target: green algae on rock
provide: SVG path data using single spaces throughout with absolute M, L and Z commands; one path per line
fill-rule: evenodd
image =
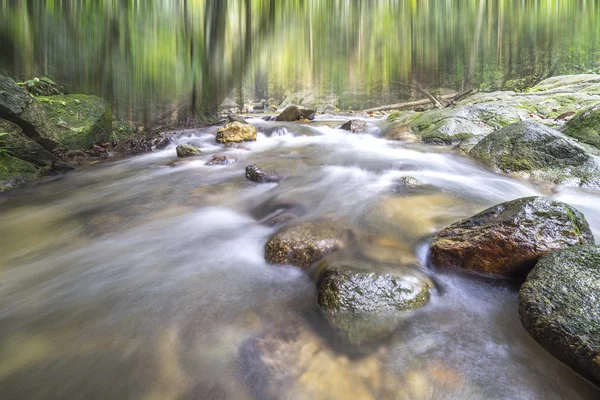
M 597 187 L 600 183 L 600 167 L 592 155 L 583 147 L 561 133 L 538 123 L 530 122 L 521 122 L 510 125 L 487 136 L 471 149 L 469 155 L 479 160 L 496 171 L 508 173 L 514 173 L 526 178 L 571 186 Z
M 580 246 L 553 252 L 542 257 L 528 276 L 519 293 L 519 315 L 524 327 L 536 340 L 552 354 L 595 384 L 600 386 L 600 246 Z
M 576 116 L 566 123 L 562 131 L 565 134 L 583 143 L 593 146 L 600 151 L 600 104 L 591 108 Z
M 180 158 L 184 158 L 196 156 L 201 154 L 201 151 L 197 148 L 191 145 L 187 144 L 181 144 L 176 147 L 176 152 L 178 157 Z
M 590 228 L 583 214 L 569 205 L 542 197 L 527 197 L 499 204 L 473 216 L 456 223 L 442 230 L 435 235 L 431 244 L 430 261 L 435 267 L 457 267 L 475 272 L 513 277 L 524 276 L 533 268 L 538 259 L 546 253 L 567 247 L 590 244 L 594 244 L 594 238 Z
M 331 254 L 345 247 L 349 232 L 330 221 L 323 220 L 319 221 L 305 222 L 286 227 L 281 230 L 271 237 L 266 244 L 265 249 L 265 258 L 267 262 L 274 264 L 290 264 L 304 269 L 308 269 L 315 263 L 327 255 Z
M 60 145 L 70 149 L 90 149 L 94 144 L 111 141 L 113 137 L 112 115 L 111 108 L 107 101 L 99 97 L 91 95 L 71 94 L 72 95 L 42 96 L 36 98 L 42 105 L 45 111 L 46 117 L 50 122 L 56 132 L 56 138 Z

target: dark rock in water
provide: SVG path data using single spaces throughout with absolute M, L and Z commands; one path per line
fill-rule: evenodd
M 292 105 L 286 108 L 280 115 L 276 117 L 276 121 L 282 121 L 293 122 L 303 120 L 313 120 L 315 116 L 315 110 L 300 107 Z
M 354 133 L 363 133 L 367 132 L 367 124 L 365 121 L 355 120 L 350 120 L 341 126 L 341 129 L 350 131 Z
M 239 352 L 239 361 L 246 373 L 245 381 L 255 398 L 269 400 L 281 399 L 283 393 L 291 395 L 283 397 L 293 399 L 322 399 L 335 400 L 358 399 L 391 399 L 396 398 L 402 387 L 394 374 L 376 356 L 364 357 L 354 360 L 335 353 L 322 338 L 307 327 L 305 322 L 297 318 L 282 326 L 273 328 L 243 343 Z
M 243 117 L 235 115 L 236 114 L 228 114 L 227 117 L 229 122 L 238 122 L 244 124 L 248 124 L 248 123 Z
M 325 317 L 333 329 L 346 344 L 356 345 L 377 343 L 391 336 L 406 314 L 401 312 L 425 306 L 430 296 L 428 279 L 412 267 L 384 266 L 355 259 L 336 261 L 323 261 L 317 271 L 318 303 Z
M 308 269 L 315 263 L 327 255 L 331 254 L 345 247 L 348 237 L 348 231 L 336 225 L 334 222 L 324 221 L 306 222 L 286 227 L 281 230 L 269 239 L 265 247 L 265 258 L 267 262 L 274 264 L 290 264 L 304 269 Z
M 399 179 L 398 179 L 396 187 L 397 186 L 403 188 L 414 188 L 419 187 L 423 185 L 423 183 L 414 177 L 407 176 Z
M 522 323 L 529 333 L 553 355 L 594 383 L 600 386 L 600 246 L 580 246 L 553 252 L 542 257 L 528 276 L 519 293 L 519 313 Z
M 177 156 L 180 158 L 190 157 L 200 155 L 201 151 L 197 148 L 193 146 L 186 144 L 181 144 L 176 147 Z
M 274 116 L 265 116 L 261 118 L 263 121 L 271 121 L 273 117 Z
M 230 165 L 236 162 L 236 159 L 226 155 L 213 155 L 206 164 L 207 165 Z
M 520 122 L 505 127 L 487 136 L 471 149 L 469 154 L 495 170 L 507 173 L 515 173 L 524 177 L 561 184 L 579 186 L 596 187 L 600 186 L 600 167 L 586 149 L 561 133 L 538 123 L 530 122 Z
M 232 122 L 221 128 L 217 132 L 216 137 L 216 141 L 220 143 L 224 143 L 235 142 L 237 143 L 247 141 L 256 141 L 257 135 L 257 131 L 255 127 L 247 123 L 242 123 L 235 121 L 237 122 Z
M 581 142 L 595 147 L 595 148 L 600 149 L 600 105 L 596 105 L 568 121 L 562 130 L 562 132 L 571 137 L 576 139 Z
M 454 224 L 442 230 L 435 235 L 431 244 L 430 257 L 431 263 L 438 267 L 457 267 L 476 272 L 514 277 L 527 275 L 540 257 L 549 252 L 568 247 L 589 244 L 594 244 L 594 237 L 583 214 L 569 205 L 542 197 L 527 197 L 494 206 L 476 215 Z
M 282 178 L 275 173 L 271 171 L 265 170 L 256 165 L 250 165 L 246 167 L 246 178 L 252 181 L 259 183 L 275 183 L 280 181 Z

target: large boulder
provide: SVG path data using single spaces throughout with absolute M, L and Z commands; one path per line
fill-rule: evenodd
M 552 354 L 588 379 L 600 386 L 600 246 L 584 246 L 565 249 L 543 256 L 528 276 L 519 293 L 519 315 L 524 326 L 530 334 Z
M 390 370 L 375 356 L 352 360 L 333 351 L 326 342 L 311 330 L 300 319 L 294 319 L 284 326 L 274 328 L 244 342 L 239 353 L 240 363 L 245 373 L 245 380 L 255 399 L 278 399 L 283 398 L 292 400 L 313 399 L 327 399 L 331 400 L 360 399 L 368 400 L 396 398 L 402 387 L 394 373 Z
M 561 133 L 538 123 L 530 122 L 521 122 L 510 125 L 487 136 L 471 149 L 470 155 L 497 171 L 508 173 L 513 173 L 526 178 L 573 186 L 596 187 L 600 186 L 600 167 L 594 156 L 588 153 L 586 149 Z
M 276 264 L 290 264 L 305 269 L 309 268 L 316 262 L 324 257 L 337 251 L 345 247 L 349 233 L 347 230 L 340 227 L 333 222 L 326 220 L 319 221 L 305 222 L 286 227 L 279 231 L 268 240 L 265 247 L 265 258 L 269 263 Z
M 593 107 L 576 116 L 567 122 L 562 131 L 562 132 L 571 137 L 576 139 L 581 142 L 595 147 L 595 148 L 600 149 L 600 104 Z
M 539 258 L 549 252 L 572 246 L 594 244 L 594 237 L 583 214 L 569 205 L 542 197 L 527 197 L 499 204 L 441 230 L 435 235 L 431 244 L 430 255 L 430 262 L 437 267 L 457 267 L 475 272 L 513 277 L 524 276 L 531 270 Z
M 429 280 L 416 269 L 410 266 L 399 266 L 385 265 L 362 260 L 353 257 L 349 259 L 325 261 L 321 263 L 316 274 L 318 293 L 318 303 L 326 319 L 337 334 L 345 343 L 353 345 L 362 345 L 375 344 L 389 337 L 405 315 L 403 311 L 410 310 L 421 307 L 428 302 L 430 294 Z
M 52 124 L 58 143 L 69 150 L 90 148 L 97 143 L 110 142 L 113 138 L 112 112 L 109 103 L 100 97 L 89 95 L 71 94 L 73 95 L 41 96 L 36 98 L 43 107 L 48 121 Z
M 304 120 L 313 120 L 315 116 L 315 110 L 296 106 L 293 105 L 286 108 L 280 115 L 276 117 L 276 121 L 292 122 Z
M 257 132 L 256 128 L 252 125 L 235 121 L 228 124 L 218 129 L 216 137 L 217 142 L 226 144 L 232 142 L 238 143 L 246 141 L 256 141 L 257 137 Z

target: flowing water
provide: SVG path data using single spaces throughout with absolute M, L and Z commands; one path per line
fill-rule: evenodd
M 50 182 L 15 191 L 0 199 L 0 399 L 251 399 L 252 388 L 241 382 L 247 373 L 238 361 L 239 347 L 249 337 L 298 315 L 317 311 L 315 284 L 308 275 L 294 268 L 268 265 L 264 259 L 264 244 L 276 230 L 260 223 L 269 215 L 291 205 L 306 212 L 301 219 L 334 218 L 355 229 L 385 237 L 400 245 L 391 249 L 363 249 L 373 260 L 415 262 L 426 268 L 427 243 L 432 233 L 448 224 L 500 202 L 530 195 L 547 195 L 572 204 L 584 212 L 596 236 L 600 237 L 600 193 L 570 189 L 551 194 L 524 181 L 492 173 L 447 148 L 400 143 L 380 138 L 387 122 L 369 119 L 370 134 L 356 135 L 335 128 L 341 121 L 321 120 L 308 125 L 267 122 L 252 120 L 259 130 L 258 140 L 239 149 L 224 150 L 238 162 L 228 166 L 205 166 L 211 155 L 225 152 L 213 139 L 216 127 L 178 133 L 177 143 L 191 143 L 201 148 L 202 157 L 171 165 L 176 158 L 174 146 L 158 152 L 79 170 Z M 380 361 L 404 382 L 398 389 L 406 398 L 541 399 L 599 399 L 600 392 L 538 346 L 520 324 L 517 312 L 517 288 L 510 283 L 485 281 L 451 272 L 430 273 L 437 288 L 429 304 L 408 318 L 389 343 L 382 343 L 386 357 Z M 287 177 L 278 184 L 256 184 L 244 178 L 244 167 L 254 162 L 277 170 Z M 422 190 L 402 194 L 392 188 L 402 176 L 412 176 L 426 184 Z

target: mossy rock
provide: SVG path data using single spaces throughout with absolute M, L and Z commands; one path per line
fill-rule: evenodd
M 232 143 L 240 143 L 246 141 L 256 141 L 257 137 L 257 132 L 256 128 L 252 125 L 245 123 L 234 121 L 218 129 L 216 137 L 216 141 L 223 144 Z
M 178 158 L 184 158 L 197 156 L 201 154 L 201 153 L 200 149 L 188 144 L 181 144 L 176 147 L 176 153 Z
M 406 311 L 422 307 L 428 302 L 430 295 L 430 287 L 429 280 L 415 268 L 410 266 L 393 266 L 354 258 L 338 260 L 334 258 L 322 262 L 315 273 L 318 290 L 318 303 L 326 319 L 334 331 L 348 345 L 364 345 L 375 344 L 391 336 L 399 324 L 406 316 Z
M 276 121 L 282 121 L 293 122 L 305 120 L 313 120 L 315 116 L 315 110 L 307 108 L 295 106 L 296 105 L 291 105 L 284 110 L 280 115 L 276 117 Z
M 269 263 L 276 264 L 290 264 L 305 269 L 309 268 L 315 263 L 324 257 L 337 251 L 345 247 L 349 233 L 346 229 L 342 228 L 332 221 L 324 220 L 320 221 L 305 222 L 286 227 L 278 232 L 270 238 L 265 247 L 265 258 Z
M 455 267 L 480 273 L 516 277 L 526 276 L 536 263 L 539 258 L 547 253 L 558 249 L 581 245 L 594 244 L 594 237 L 584 215 L 576 209 L 567 204 L 542 197 L 527 197 L 499 204 L 441 230 L 433 238 L 430 251 L 430 262 L 438 268 Z
M 521 122 L 510 125 L 487 136 L 469 151 L 469 155 L 479 160 L 496 171 L 508 173 L 515 173 L 524 177 L 572 186 L 595 186 L 600 177 L 600 167 L 593 157 L 586 149 L 563 134 L 555 130 L 534 122 Z
M 593 146 L 598 149 L 600 149 L 600 104 L 591 108 L 576 116 L 569 121 L 567 123 L 562 130 L 563 133 L 583 143 Z
M 519 313 L 521 321 L 528 332 L 553 355 L 594 383 L 600 386 L 600 246 L 580 246 L 553 252 L 541 258 L 527 278 L 519 293 Z
M 98 143 L 107 142 L 113 139 L 112 118 L 111 108 L 107 101 L 97 96 L 75 94 L 71 95 L 41 96 L 37 98 L 44 108 L 46 116 L 56 132 L 56 137 L 59 144 L 71 150 L 76 149 L 87 149 Z
M 36 178 L 39 170 L 36 166 L 28 162 L 6 154 L 0 154 L 0 193 L 11 189 L 23 182 Z

